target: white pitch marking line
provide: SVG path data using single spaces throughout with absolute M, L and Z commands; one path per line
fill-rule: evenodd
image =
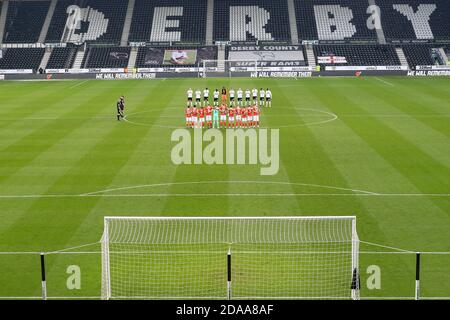
M 394 87 L 395 85 L 390 82 L 384 80 L 378 77 L 375 77 L 375 79 L 389 86 Z
M 134 189 L 147 188 L 176 185 L 209 184 L 268 184 L 283 185 L 304 186 L 337 190 L 346 191 L 356 192 L 368 194 L 378 194 L 376 193 L 364 190 L 353 189 L 322 185 L 314 184 L 301 183 L 268 181 L 191 181 L 189 182 L 174 182 L 168 183 L 150 184 L 131 186 L 122 187 L 102 190 L 82 194 L 79 196 L 84 196 L 110 192 L 115 191 L 120 191 Z
M 89 81 L 89 79 L 85 80 L 79 83 L 73 85 L 68 88 L 68 89 L 72 89 L 81 85 Z
M 177 194 L 159 193 L 157 194 L 103 194 L 81 195 L 69 195 L 71 194 L 63 195 L 52 194 L 44 195 L 0 195 L 0 199 L 19 199 L 60 198 L 87 198 L 91 197 L 95 198 L 99 198 L 103 197 L 108 198 L 122 197 L 127 198 L 140 197 L 144 198 L 145 197 L 151 198 L 152 197 L 240 197 L 244 196 L 249 197 L 251 196 L 256 197 L 328 197 L 405 197 L 450 197 L 450 194 L 378 194 L 356 193 L 316 193 L 312 194 L 306 193 L 285 193 L 287 194 L 279 193 L 208 193 L 195 193 Z

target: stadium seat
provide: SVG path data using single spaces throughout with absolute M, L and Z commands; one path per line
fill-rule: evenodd
M 74 61 L 76 54 L 76 48 L 74 47 L 66 47 L 62 48 L 55 48 L 53 49 L 46 67 L 48 69 L 70 69 Z
M 369 5 L 368 1 L 360 0 L 318 0 L 312 1 L 298 0 L 294 0 L 297 22 L 297 27 L 300 40 L 368 40 L 377 41 L 376 31 L 373 29 L 368 29 L 366 22 L 369 16 L 366 12 Z
M 124 68 L 128 66 L 128 62 L 130 53 L 130 47 L 93 47 L 89 48 L 85 55 L 84 60 L 82 64 L 84 68 Z
M 313 47 L 316 57 L 323 56 L 332 56 L 345 57 L 347 63 L 340 63 L 335 65 L 364 66 L 383 66 L 400 65 L 400 62 L 393 46 L 389 45 L 318 45 Z M 328 65 L 334 65 L 331 63 L 329 64 L 319 64 L 323 66 Z
M 130 31 L 129 42 L 168 42 L 201 43 L 205 42 L 206 24 L 206 16 L 207 0 L 136 0 Z M 163 22 L 168 21 L 166 25 Z
M 40 63 L 44 54 L 45 50 L 44 48 L 11 48 L 7 49 L 3 49 L 3 58 L 0 59 L 0 69 L 33 69 L 35 72 L 39 67 Z
M 450 8 L 448 0 L 376 0 L 376 4 L 381 8 L 382 15 L 381 19 L 384 32 L 387 40 L 393 41 L 400 40 L 450 40 Z M 415 18 L 414 20 L 416 25 L 414 28 L 411 18 L 414 13 Z
M 8 6 L 7 19 L 5 25 L 5 31 L 3 41 L 5 43 L 37 43 L 49 6 L 50 1 L 10 1 Z
M 426 44 L 411 44 L 409 45 L 403 45 L 402 47 L 409 65 L 413 70 L 417 66 L 421 65 L 423 66 L 427 66 L 436 64 L 436 60 L 433 58 L 432 51 L 433 46 Z
M 269 0 L 216 0 L 214 7 L 214 39 L 217 41 L 231 41 L 236 42 L 257 41 L 290 41 L 290 32 L 288 8 L 286 0 L 275 1 Z
M 121 39 L 125 16 L 126 14 L 128 1 L 120 0 L 84 0 L 80 1 L 72 0 L 59 0 L 56 6 L 55 10 L 46 39 L 47 42 L 84 42 L 84 40 L 97 43 L 118 44 Z M 73 36 L 62 41 L 65 34 L 68 15 L 67 11 L 71 6 L 74 10 L 70 11 L 72 16 L 80 15 L 81 21 L 77 25 Z

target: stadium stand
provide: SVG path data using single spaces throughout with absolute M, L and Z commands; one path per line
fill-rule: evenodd
M 5 43 L 33 43 L 37 42 L 49 7 L 49 1 L 10 1 L 8 7 L 7 18 L 5 26 L 5 31 L 3 41 Z
M 388 45 L 319 45 L 314 47 L 316 57 L 345 57 L 346 63 L 339 63 L 339 65 L 360 66 L 385 66 L 400 65 L 400 62 L 396 54 L 394 46 Z M 332 62 L 328 64 L 320 63 L 320 65 L 331 65 L 335 64 Z M 319 60 L 317 58 L 317 64 L 319 64 Z
M 3 58 L 0 59 L 0 69 L 33 69 L 35 72 L 39 67 L 40 63 L 44 54 L 45 50 L 44 48 L 10 48 L 6 49 L 3 49 Z
M 46 67 L 48 69 L 67 69 L 71 68 L 75 58 L 77 48 L 73 47 L 65 47 L 63 48 L 55 48 L 53 49 Z
M 136 0 L 130 31 L 129 42 L 173 42 L 196 43 L 203 43 L 205 40 L 207 0 Z
M 382 17 L 382 26 L 387 40 L 393 41 L 400 40 L 450 40 L 450 8 L 448 0 L 376 0 L 376 4 L 381 7 Z
M 432 51 L 433 46 L 426 44 L 411 44 L 409 45 L 403 45 L 402 47 L 409 65 L 413 70 L 417 66 L 422 65 L 422 66 L 439 64 L 438 58 Z
M 123 0 L 59 0 L 54 13 L 47 36 L 46 42 L 62 42 L 81 43 L 87 41 L 91 42 L 112 44 L 116 45 L 120 43 L 123 26 L 128 2 Z M 66 22 L 68 22 L 68 12 L 74 19 L 69 21 L 78 21 L 75 25 L 75 32 L 70 32 L 66 26 Z M 82 20 L 75 19 L 78 15 Z
M 82 64 L 83 68 L 124 68 L 128 66 L 128 62 L 130 53 L 130 47 L 93 47 L 89 48 L 84 57 L 84 60 Z
M 198 47 L 200 48 L 192 47 L 143 47 L 139 48 L 139 49 L 136 61 L 136 67 L 144 68 L 164 66 L 168 67 L 173 66 L 169 61 L 164 62 L 165 58 L 164 60 L 166 50 L 197 50 L 197 55 L 195 64 L 191 64 L 183 65 L 185 67 L 195 67 L 204 60 L 213 60 L 217 59 L 217 48 L 214 46 L 207 46 L 203 47 Z
M 308 52 L 302 45 L 303 55 L 312 64 L 320 56 L 340 56 L 346 59 L 345 65 L 369 66 L 376 65 L 401 65 L 394 45 L 403 49 L 408 65 L 413 68 L 417 65 L 447 64 L 448 60 L 443 58 L 449 50 L 450 36 L 450 7 L 447 0 L 282 0 L 134 0 L 134 9 L 129 11 L 130 33 L 123 31 L 129 0 L 58 0 L 51 20 L 49 29 L 43 27 L 50 5 L 50 1 L 38 0 L 11 0 L 7 9 L 3 42 L 13 47 L 17 44 L 32 44 L 45 37 L 47 43 L 86 44 L 86 54 L 77 60 L 77 66 L 89 68 L 124 68 L 129 61 L 134 66 L 134 58 L 137 51 L 136 67 L 169 66 L 164 61 L 165 49 L 197 49 L 196 63 L 183 65 L 187 67 L 196 66 L 203 60 L 213 60 L 218 58 L 218 46 L 205 46 L 207 29 L 209 40 L 212 32 L 214 41 L 229 41 L 240 46 L 251 43 L 280 45 L 291 44 L 291 28 L 297 27 L 298 40 L 319 40 L 318 44 L 310 45 Z M 69 68 L 73 65 L 77 48 L 70 47 L 54 48 L 47 64 L 47 68 Z M 24 52 L 25 56 L 32 51 L 25 49 L 5 49 L 2 63 L 12 69 L 17 69 L 24 65 L 36 69 L 35 57 L 30 59 L 19 57 L 15 65 L 11 55 Z M 381 8 L 382 33 L 368 27 L 368 19 L 371 14 L 368 8 L 373 3 Z M 130 47 L 117 47 L 121 43 L 126 46 L 128 42 L 143 42 L 147 45 L 134 52 L 130 61 Z M 262 60 L 270 60 L 269 50 L 252 49 L 257 60 L 260 51 Z M 228 57 L 229 51 L 229 47 L 220 51 L 220 58 Z M 234 58 L 250 54 L 233 52 Z M 383 42 L 384 36 L 391 45 L 378 44 Z M 306 62 L 296 57 L 295 61 L 301 64 Z M 289 60 L 289 50 L 282 54 Z M 288 11 L 291 1 L 295 10 Z M 35 49 L 39 57 L 42 50 Z M 207 21 L 212 21 L 214 25 L 207 25 Z M 402 64 L 407 65 L 402 55 Z
M 360 0 L 317 0 L 313 1 L 295 0 L 295 6 L 297 21 L 297 27 L 300 40 L 366 40 L 377 41 L 376 30 L 367 28 L 366 24 L 368 16 L 366 12 L 369 5 L 368 1 Z
M 259 41 L 281 41 L 286 42 L 290 41 L 290 33 L 288 9 L 286 0 L 273 1 L 271 0 L 216 0 L 214 7 L 214 39 L 217 41 L 248 42 Z

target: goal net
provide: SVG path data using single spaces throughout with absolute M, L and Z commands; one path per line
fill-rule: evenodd
M 105 217 L 102 241 L 102 299 L 347 299 L 359 299 L 358 251 L 359 247 L 355 217 L 218 217 L 214 218 L 156 217 Z
M 257 73 L 258 69 L 258 62 L 255 60 L 203 60 L 203 77 L 207 78 L 218 77 L 249 77 L 253 73 Z

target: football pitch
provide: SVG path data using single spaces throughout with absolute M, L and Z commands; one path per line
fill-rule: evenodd
M 40 297 L 41 291 L 39 255 L 31 253 L 50 252 L 84 245 L 88 246 L 46 256 L 47 285 L 49 297 L 99 297 L 101 289 L 101 259 L 99 241 L 103 232 L 103 216 L 356 216 L 359 239 L 367 242 L 360 245 L 361 298 L 414 298 L 415 251 L 426 252 L 421 259 L 421 295 L 425 298 L 450 297 L 450 255 L 438 253 L 450 252 L 450 78 L 363 77 L 356 78 L 266 79 L 179 79 L 168 80 L 0 82 L 1 111 L 0 118 L 0 251 L 10 254 L 0 254 L 0 297 Z M 176 165 L 171 161 L 172 131 L 185 126 L 186 89 L 221 89 L 223 85 L 229 88 L 270 88 L 273 95 L 272 108 L 262 108 L 261 127 L 279 130 L 279 171 L 271 176 L 260 175 L 260 165 Z M 70 269 L 72 265 L 81 269 L 81 288 L 70 290 Z M 116 100 L 123 94 L 126 100 L 126 121 L 116 121 Z M 381 273 L 379 287 L 370 287 L 372 271 L 378 267 Z M 275 286 L 278 280 L 275 274 L 272 280 Z

